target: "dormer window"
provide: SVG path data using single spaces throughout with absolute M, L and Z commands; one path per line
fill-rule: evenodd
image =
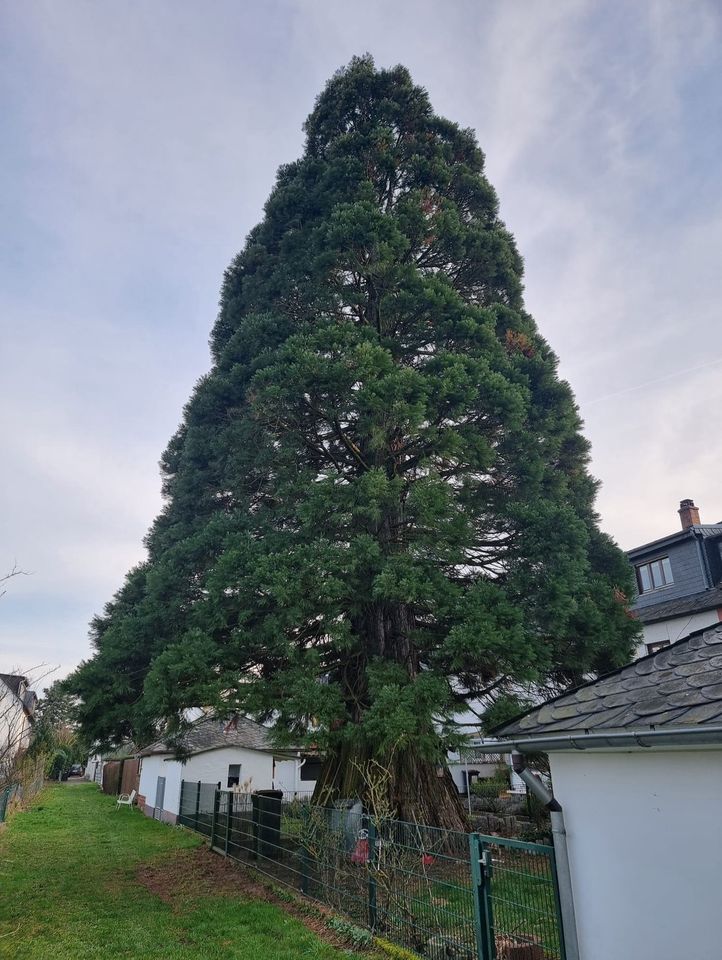
M 670 562 L 668 557 L 662 557 L 648 563 L 642 564 L 636 566 L 637 583 L 640 594 L 646 593 L 669 585 L 673 583 L 673 577 Z

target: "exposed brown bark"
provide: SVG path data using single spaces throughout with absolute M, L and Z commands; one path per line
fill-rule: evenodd
M 397 752 L 385 762 L 381 760 L 370 768 L 371 750 L 345 744 L 327 757 L 315 788 L 313 801 L 327 805 L 339 799 L 361 799 L 370 812 L 393 816 L 401 820 L 452 830 L 466 831 L 469 827 L 467 815 L 448 768 L 434 764 L 420 757 L 412 747 Z M 387 774 L 379 777 L 380 770 Z

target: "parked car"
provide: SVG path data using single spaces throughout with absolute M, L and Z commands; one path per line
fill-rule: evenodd
M 68 776 L 83 776 L 84 772 L 84 767 L 80 764 L 73 764 L 70 768 Z

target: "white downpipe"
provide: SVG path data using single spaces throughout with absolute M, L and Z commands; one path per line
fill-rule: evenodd
M 515 752 L 512 756 L 515 771 L 533 793 L 549 810 L 551 818 L 553 842 L 555 854 L 562 926 L 566 960 L 579 960 L 579 949 L 570 868 L 569 863 L 566 832 L 562 807 L 538 777 L 526 767 L 524 757 Z
M 294 766 L 294 782 L 293 789 L 294 799 L 296 798 L 298 790 L 299 772 L 302 767 L 305 763 L 307 758 L 300 759 L 300 753 L 298 753 L 295 759 Z

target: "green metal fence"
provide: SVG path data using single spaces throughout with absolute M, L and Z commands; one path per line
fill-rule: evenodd
M 210 838 L 211 832 L 215 796 L 221 784 L 182 781 L 179 814 L 179 822 L 184 825 Z
M 389 819 L 370 818 L 352 801 L 330 807 L 314 806 L 308 798 L 287 799 L 272 791 L 245 794 L 221 789 L 216 784 L 182 782 L 179 822 L 209 837 L 213 850 L 249 865 L 280 883 L 290 886 L 346 915 L 355 923 L 430 960 L 514 960 L 517 956 L 537 960 L 564 960 L 553 847 L 495 837 L 451 831 Z

